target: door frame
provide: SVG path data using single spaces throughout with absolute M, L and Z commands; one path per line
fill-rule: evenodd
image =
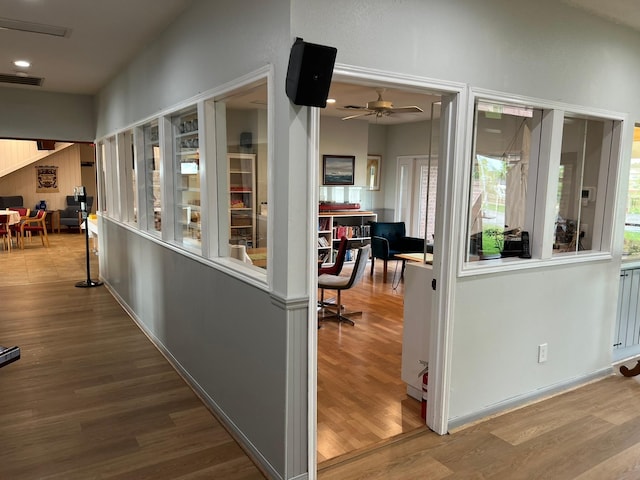
M 459 242 L 454 238 L 456 214 L 453 210 L 456 206 L 455 194 L 459 184 L 454 176 L 464 144 L 463 130 L 467 89 L 464 84 L 388 72 L 340 64 L 335 64 L 332 80 L 366 85 L 371 82 L 387 84 L 396 88 L 404 88 L 439 94 L 442 102 L 437 204 L 439 213 L 436 219 L 436 237 L 434 244 L 433 274 L 437 284 L 432 305 L 432 330 L 429 361 L 430 371 L 428 398 L 429 406 L 426 423 L 434 432 L 442 435 L 448 433 L 449 391 L 451 366 L 452 310 L 456 271 L 456 251 Z M 317 459 L 317 327 L 317 314 L 314 306 L 317 294 L 317 277 L 314 282 L 310 282 L 308 330 L 309 334 L 308 376 L 309 380 L 308 403 L 308 443 L 309 479 L 316 479 Z M 312 166 L 309 173 L 309 184 L 316 183 L 310 196 L 312 200 L 309 210 L 311 219 L 308 237 L 309 252 L 309 269 L 315 271 L 316 266 L 312 259 L 317 241 L 315 228 L 318 220 L 317 202 L 318 198 L 318 175 L 316 166 L 319 155 L 319 109 L 312 107 L 308 121 L 308 164 Z

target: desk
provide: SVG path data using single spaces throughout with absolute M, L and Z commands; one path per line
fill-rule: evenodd
M 396 254 L 395 257 L 403 260 L 403 262 L 408 261 L 416 262 L 420 262 L 428 264 L 433 264 L 433 254 L 429 253 L 426 254 L 422 253 L 405 253 L 403 254 Z

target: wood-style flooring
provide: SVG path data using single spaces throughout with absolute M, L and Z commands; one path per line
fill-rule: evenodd
M 320 322 L 322 328 L 318 330 L 318 376 L 317 449 L 319 462 L 334 458 L 352 451 L 378 444 L 382 441 L 424 426 L 425 422 L 420 416 L 421 403 L 406 395 L 406 384 L 400 379 L 403 314 L 403 283 L 393 280 L 395 262 L 389 262 L 388 283 L 383 283 L 382 264 L 371 278 L 368 267 L 359 285 L 342 293 L 342 299 L 347 311 L 363 311 L 362 315 L 351 317 L 357 325 L 341 324 L 328 320 Z M 325 296 L 330 297 L 332 293 L 328 289 Z M 351 267 L 345 267 L 345 274 Z
M 104 288 L 76 289 L 75 283 L 86 278 L 83 236 L 64 232 L 50 237 L 52 247 L 46 250 L 36 240 L 23 251 L 0 252 L 0 344 L 21 346 L 22 358 L 0 370 L 0 479 L 24 480 L 45 479 L 258 479 L 264 476 Z M 601 480 L 640 479 L 640 382 L 617 374 L 575 390 L 505 414 L 441 437 L 420 426 L 419 403 L 407 397 L 399 379 L 402 291 L 382 282 L 381 265 L 372 279 L 367 275 L 360 286 L 343 294 L 347 309 L 364 310 L 355 327 L 324 321 L 318 333 L 319 348 L 318 425 L 319 476 L 320 480 L 383 479 L 560 479 Z M 96 258 L 91 269 L 97 276 Z
M 105 287 L 86 289 L 75 287 L 75 283 L 86 279 L 84 237 L 80 234 L 63 233 L 50 236 L 51 248 L 46 249 L 36 240 L 24 250 L 0 251 L 0 344 L 7 346 L 18 345 L 21 349 L 21 359 L 0 369 L 0 479 L 14 480 L 57 479 L 99 479 L 163 480 L 222 479 L 237 480 L 264 479 L 263 475 L 166 360 L 124 312 Z M 92 272 L 99 273 L 94 255 Z

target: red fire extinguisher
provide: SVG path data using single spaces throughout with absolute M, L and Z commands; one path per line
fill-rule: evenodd
M 424 369 L 419 374 L 422 378 L 422 392 L 421 413 L 421 418 L 426 420 L 427 405 L 428 383 L 428 362 L 420 361 L 424 365 Z

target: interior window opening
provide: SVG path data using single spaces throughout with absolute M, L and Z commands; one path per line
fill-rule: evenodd
M 215 100 L 215 132 L 217 156 L 222 164 L 218 164 L 218 225 L 221 242 L 220 255 L 230 257 L 247 265 L 264 270 L 268 268 L 268 224 L 269 218 L 268 193 L 268 86 L 265 78 L 256 83 L 233 92 Z
M 201 249 L 201 180 L 199 120 L 196 106 L 194 106 L 176 114 L 171 119 L 175 160 L 174 165 L 174 203 L 175 207 L 174 214 L 175 227 L 174 232 L 174 238 L 176 242 L 189 250 L 200 253 Z
M 154 120 L 142 126 L 142 158 L 144 169 L 144 200 L 146 212 L 146 221 L 142 223 L 148 231 L 159 233 L 162 231 L 162 199 L 161 176 L 161 155 L 158 120 Z
M 475 109 L 474 150 L 472 158 L 469 227 L 467 261 L 486 260 L 523 255 L 523 232 L 527 232 L 524 241 L 532 234 L 533 211 L 535 190 L 530 191 L 531 180 L 537 175 L 537 159 L 531 159 L 532 145 L 540 140 L 533 132 L 542 115 L 541 110 L 528 107 L 476 101 Z
M 553 254 L 591 250 L 593 246 L 593 228 L 596 215 L 596 200 L 603 149 L 608 154 L 610 146 L 603 143 L 605 131 L 605 122 L 597 119 L 588 119 L 566 115 L 563 122 L 562 145 L 559 174 L 557 182 L 557 199 L 555 207 L 555 227 L 553 233 Z

